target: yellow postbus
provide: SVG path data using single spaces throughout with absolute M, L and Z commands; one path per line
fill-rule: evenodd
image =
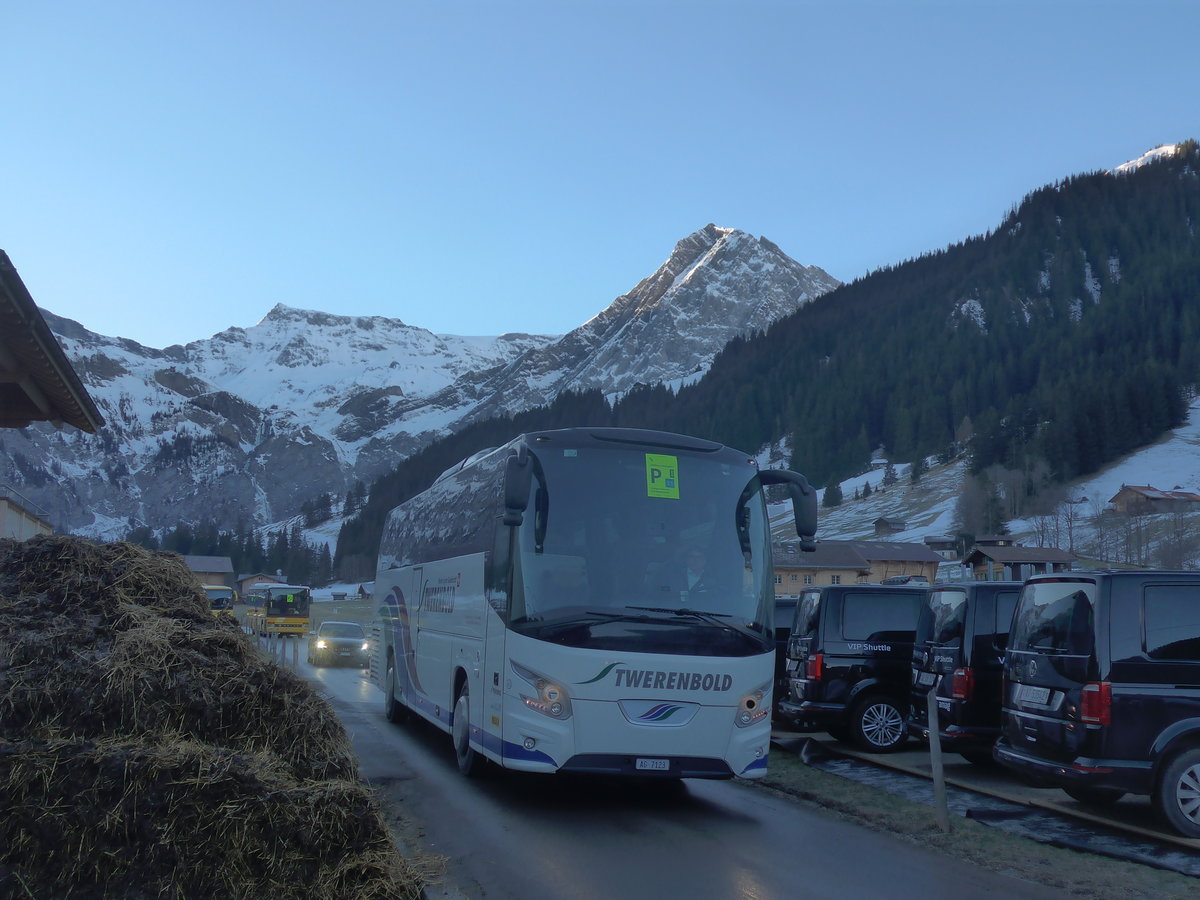
M 214 615 L 221 615 L 234 616 L 234 604 L 238 597 L 237 593 L 233 588 L 222 585 L 212 585 L 207 584 L 201 585 L 209 601 L 210 608 Z
M 249 590 L 249 595 L 257 598 L 256 605 L 247 611 L 247 624 L 251 632 L 260 636 L 283 635 L 306 635 L 309 629 L 309 608 L 312 601 L 310 586 L 269 583 L 256 583 Z

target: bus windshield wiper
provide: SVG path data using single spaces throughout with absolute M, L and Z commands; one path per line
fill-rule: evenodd
M 652 612 L 684 616 L 692 616 L 702 618 L 728 618 L 733 614 L 713 612 L 706 612 L 683 607 L 657 607 L 629 606 L 625 609 L 633 609 Z
M 672 616 L 693 618 L 732 632 L 755 641 L 762 641 L 762 632 L 754 630 L 748 625 L 724 621 L 733 618 L 733 612 L 710 612 L 706 610 L 693 610 L 689 607 L 651 606 L 625 606 L 626 610 L 643 610 L 647 612 L 660 612 Z
M 678 617 L 690 617 L 757 639 L 762 637 L 754 629 L 741 624 L 737 624 L 723 620 L 733 618 L 733 614 L 717 612 L 701 611 L 685 607 L 681 608 L 632 606 L 626 608 L 666 614 Z

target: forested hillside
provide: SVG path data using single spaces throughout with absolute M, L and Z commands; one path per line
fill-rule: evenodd
M 1122 174 L 1097 173 L 1072 177 L 1029 194 L 993 232 L 868 275 L 825 295 L 758 335 L 731 342 L 701 381 L 674 394 L 661 386 L 635 389 L 610 408 L 598 394 L 563 395 L 553 406 L 506 419 L 481 423 L 426 449 L 374 484 L 364 510 L 342 530 L 334 565 L 346 578 L 365 578 L 386 510 L 429 484 L 443 469 L 480 448 L 501 443 L 521 431 L 580 424 L 609 424 L 660 428 L 712 439 L 750 451 L 789 436 L 793 466 L 820 486 L 862 470 L 876 447 L 898 461 L 967 451 L 977 472 L 994 465 L 1029 473 L 1029 490 L 1078 477 L 1152 440 L 1182 421 L 1200 369 L 1200 145 L 1188 140 L 1175 153 Z
M 1175 155 L 1122 176 L 1096 174 L 1074 177 L 1029 195 L 993 233 L 859 279 L 781 321 L 762 338 L 732 343 L 702 383 L 683 391 L 671 409 L 674 424 L 750 450 L 785 433 L 793 435 L 794 465 L 820 485 L 859 470 L 877 446 L 897 460 L 932 454 L 968 437 L 976 469 L 998 462 L 1017 469 L 1040 457 L 1057 481 L 1075 477 L 1151 440 L 1181 420 L 1196 378 L 1200 315 L 1200 149 L 1191 141 Z

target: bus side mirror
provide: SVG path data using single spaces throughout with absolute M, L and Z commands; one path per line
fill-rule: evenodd
M 817 498 L 815 490 L 804 476 L 798 473 L 786 470 L 767 469 L 759 472 L 760 480 L 764 485 L 785 484 L 792 502 L 794 518 L 801 551 L 815 551 L 815 536 L 817 528 Z
M 527 507 L 532 478 L 532 468 L 527 454 L 523 452 L 508 457 L 505 468 L 503 496 L 504 500 L 504 508 L 503 525 L 521 525 L 523 520 L 523 514 Z

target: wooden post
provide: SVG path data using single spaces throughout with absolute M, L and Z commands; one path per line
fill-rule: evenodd
M 943 767 L 942 752 L 940 743 L 935 682 L 927 694 L 927 716 L 931 765 L 934 788 L 934 802 L 936 821 L 941 830 L 948 833 L 950 828 Z

